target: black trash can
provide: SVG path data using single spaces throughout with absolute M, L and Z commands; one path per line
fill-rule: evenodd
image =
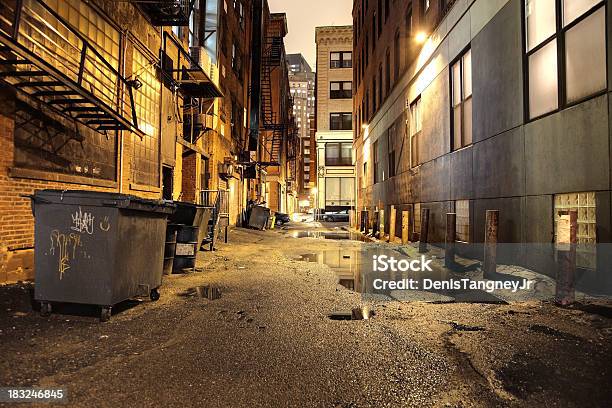
M 176 249 L 173 264 L 173 273 L 181 273 L 186 269 L 193 269 L 196 265 L 196 258 L 199 244 L 198 237 L 199 228 L 195 226 L 183 225 L 176 225 L 177 232 L 176 245 Z
M 43 190 L 36 192 L 32 198 L 35 223 L 35 299 L 41 302 L 41 312 L 50 313 L 51 302 L 63 302 L 98 305 L 102 307 L 101 320 L 107 320 L 110 316 L 112 306 L 135 296 L 148 293 L 153 301 L 159 298 L 158 289 L 161 285 L 166 231 L 166 219 L 174 210 L 174 205 L 165 202 L 143 199 L 123 194 L 82 191 Z

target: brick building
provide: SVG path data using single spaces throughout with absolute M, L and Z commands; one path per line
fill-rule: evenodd
M 572 209 L 579 211 L 577 263 L 582 284 L 600 288 L 611 284 L 610 253 L 603 244 L 611 241 L 609 86 L 609 33 L 605 28 L 610 9 L 606 1 L 591 1 L 582 3 L 520 0 L 488 1 L 375 1 L 355 0 L 353 11 L 355 31 L 355 80 L 357 84 L 354 112 L 357 122 L 354 145 L 359 179 L 358 209 L 372 211 L 377 208 L 389 210 L 391 205 L 410 212 L 413 238 L 418 240 L 420 209 L 430 209 L 429 235 L 431 242 L 444 243 L 446 213 L 456 212 L 457 249 L 467 256 L 482 257 L 479 245 L 484 239 L 486 210 L 500 210 L 499 240 L 507 245 L 497 252 L 500 263 L 516 263 L 555 276 L 555 239 L 560 212 Z
M 55 0 L 2 1 L 0 12 L 0 111 L 0 283 L 33 277 L 33 218 L 29 199 L 25 197 L 40 189 L 74 189 L 125 193 L 147 198 L 200 202 L 202 190 L 227 190 L 229 220 L 232 224 L 240 221 L 248 198 L 256 197 L 262 190 L 261 173 L 248 170 L 260 166 L 259 149 L 265 139 L 248 128 L 254 111 L 258 118 L 263 115 L 250 93 L 253 66 L 263 71 L 262 54 L 255 63 L 252 58 L 254 2 L 267 11 L 266 0 L 202 0 L 178 3 L 169 9 L 164 2 L 95 0 L 74 2 Z M 287 153 L 289 146 L 286 131 L 280 141 Z M 286 153 L 282 164 L 290 170 Z

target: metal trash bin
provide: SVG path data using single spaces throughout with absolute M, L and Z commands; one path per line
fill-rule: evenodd
M 159 299 L 158 289 L 161 285 L 166 231 L 166 219 L 174 210 L 174 205 L 166 202 L 147 200 L 123 194 L 81 191 L 41 190 L 32 196 L 35 224 L 35 299 L 41 302 L 41 313 L 46 314 L 51 312 L 51 302 L 90 304 L 101 306 L 101 320 L 108 320 L 113 305 L 138 295 L 148 294 L 153 301 Z

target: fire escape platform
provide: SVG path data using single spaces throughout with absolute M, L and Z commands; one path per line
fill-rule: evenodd
M 15 91 L 65 117 L 80 123 L 98 132 L 122 130 L 131 131 L 141 135 L 145 135 L 138 128 L 131 88 L 128 83 L 83 36 L 40 0 L 36 0 L 38 4 L 45 9 L 48 14 L 47 18 L 54 18 L 53 23 L 62 25 L 79 39 L 80 64 L 75 67 L 68 65 L 57 52 L 42 46 L 21 29 L 30 28 L 35 16 L 25 14 L 30 12 L 23 4 L 21 9 L 13 10 L 12 27 L 0 30 L 0 81 L 14 89 Z M 111 73 L 114 88 L 107 87 L 102 91 L 96 89 L 92 82 L 93 73 L 87 70 L 92 63 L 98 64 Z M 55 58 L 46 58 L 41 55 L 55 53 Z M 3 15 L 4 21 L 10 21 L 10 16 Z M 102 99 L 99 95 L 104 95 L 108 101 Z M 120 98 L 126 99 L 125 106 Z

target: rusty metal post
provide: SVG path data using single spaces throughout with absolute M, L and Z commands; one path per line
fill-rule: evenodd
M 395 241 L 396 237 L 396 230 L 397 212 L 395 206 L 392 205 L 390 209 L 390 217 L 389 238 L 389 242 L 392 243 Z
M 378 210 L 375 210 L 372 222 L 372 236 L 374 237 L 378 237 L 379 219 L 380 214 Z
M 402 244 L 407 244 L 409 241 L 409 211 L 402 211 Z
M 380 222 L 379 229 L 379 239 L 382 240 L 385 238 L 385 210 L 380 210 L 379 213 L 379 224 Z
M 483 269 L 485 278 L 491 278 L 496 273 L 497 261 L 496 259 L 497 251 L 499 217 L 499 210 L 486 210 L 486 227 L 485 232 L 484 255 Z
M 445 248 L 445 266 L 449 268 L 455 265 L 455 251 L 456 229 L 456 213 L 446 213 L 446 225 Z
M 574 303 L 575 299 L 575 282 L 576 260 L 577 232 L 577 224 L 578 212 L 574 209 L 562 215 L 558 222 L 557 235 L 557 264 L 556 303 L 565 306 Z
M 419 241 L 419 253 L 423 253 L 427 252 L 428 235 L 429 219 L 429 209 L 421 209 L 421 227 Z

